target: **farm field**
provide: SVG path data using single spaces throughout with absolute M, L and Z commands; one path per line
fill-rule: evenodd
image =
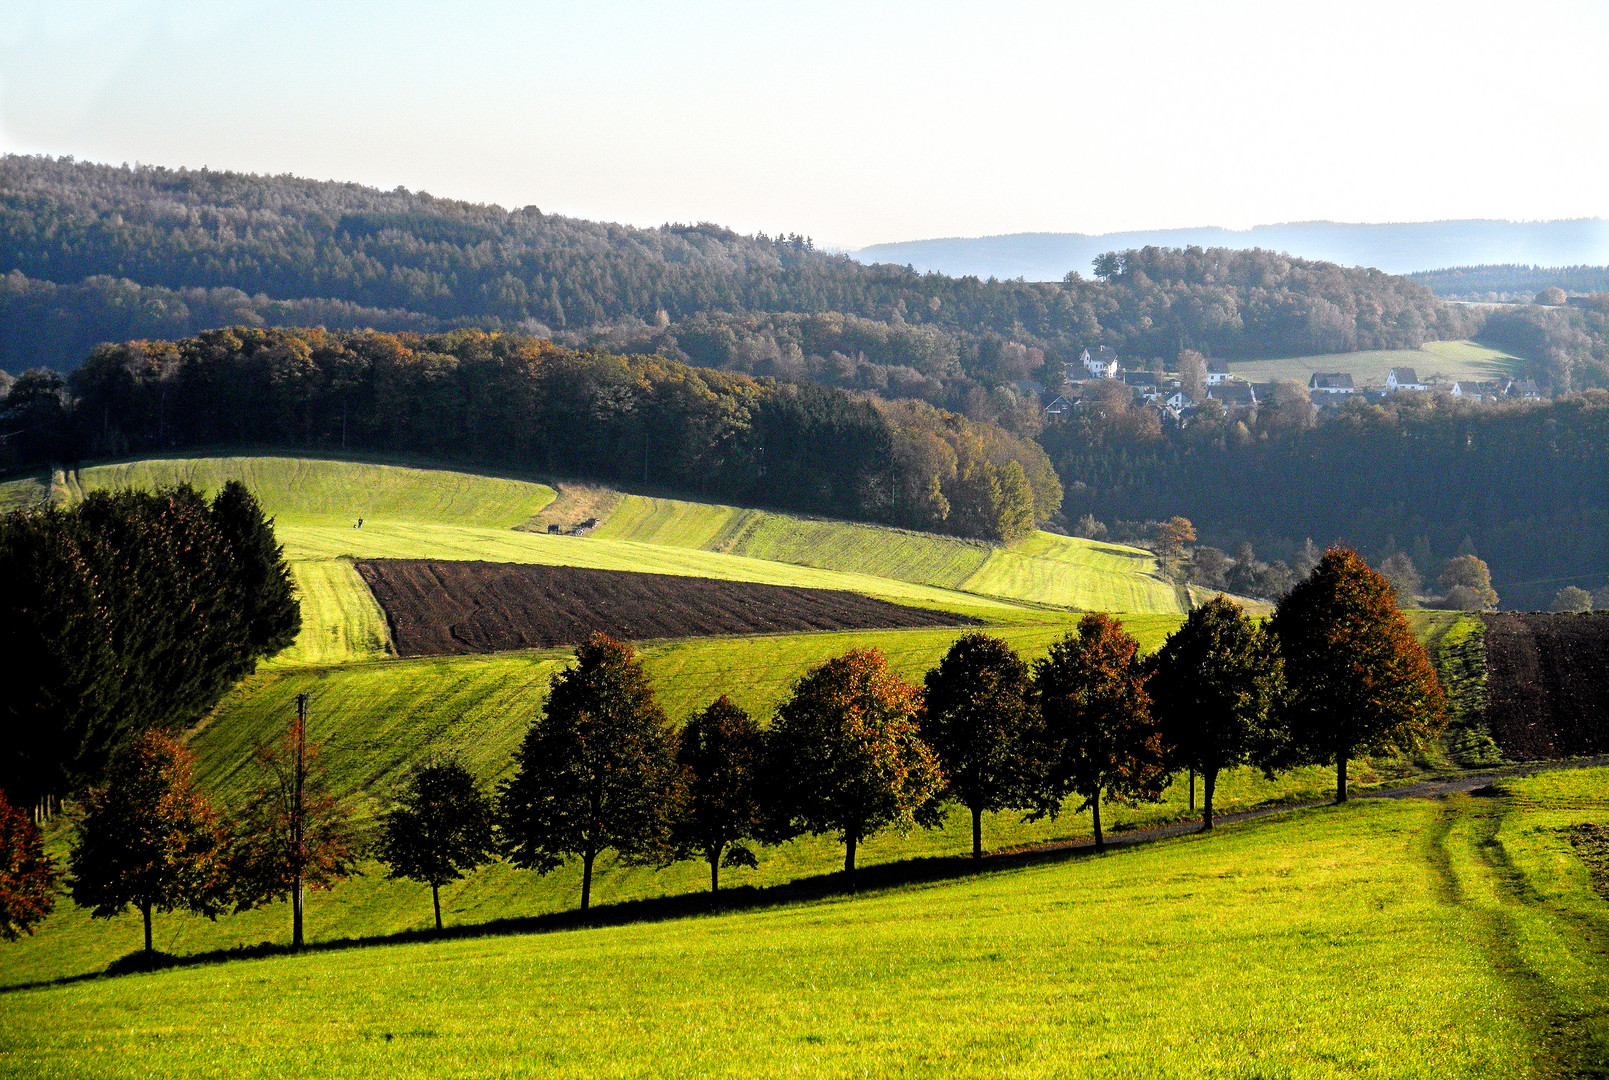
M 1350 372 L 1357 386 L 1372 385 L 1383 386 L 1392 367 L 1413 367 L 1422 382 L 1438 373 L 1453 379 L 1485 381 L 1512 375 L 1518 362 L 1511 354 L 1469 341 L 1428 342 L 1418 350 L 1376 350 L 1302 357 L 1230 361 L 1231 372 L 1238 377 L 1254 382 L 1292 379 L 1305 385 L 1315 372 Z
M 815 1076 L 1537 1077 L 1598 1074 L 1605 1067 L 1608 918 L 1560 827 L 1609 815 L 1609 772 L 1587 769 L 1503 783 L 1491 798 L 1377 800 L 1289 813 L 1094 858 L 1077 857 L 863 894 L 627 925 L 338 949 L 7 992 L 0 1010 L 0 1071 L 20 1077 L 383 1075 L 749 1076 L 794 1073 Z

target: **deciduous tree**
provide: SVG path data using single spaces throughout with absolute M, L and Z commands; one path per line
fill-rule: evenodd
M 1078 809 L 1091 808 L 1096 851 L 1105 850 L 1100 811 L 1102 794 L 1121 804 L 1157 800 L 1169 782 L 1160 735 L 1153 723 L 1137 641 L 1115 620 L 1100 612 L 1083 616 L 1076 630 L 1052 645 L 1049 654 L 1034 665 L 1034 686 L 1042 715 L 1045 770 L 1036 788 L 1036 815 L 1056 815 L 1066 797 L 1075 793 L 1084 800 Z
M 1222 595 L 1192 610 L 1182 625 L 1149 661 L 1151 675 L 1146 685 L 1170 760 L 1202 774 L 1204 787 L 1203 828 L 1212 829 L 1215 785 L 1220 771 L 1245 764 L 1274 760 L 1275 710 L 1283 685 L 1283 668 L 1275 638 Z
M 755 838 L 761 830 L 760 773 L 763 763 L 762 732 L 748 714 L 723 694 L 691 719 L 680 729 L 675 759 L 686 780 L 686 799 L 674 830 L 677 851 L 701 856 L 709 865 L 712 894 L 719 890 L 719 869 L 723 866 L 757 866 L 757 860 L 744 842 Z
M 111 757 L 103 786 L 90 789 L 83 798 L 84 810 L 70 855 L 72 899 L 78 906 L 91 908 L 95 918 L 112 918 L 133 905 L 143 916 L 145 953 L 152 954 L 152 912 L 185 909 L 211 917 L 226 905 L 229 885 L 227 860 L 228 830 L 196 787 L 192 775 L 192 756 L 178 737 L 154 730 L 141 733 Z
M 944 779 L 933 752 L 920 737 L 917 719 L 922 691 L 888 671 L 884 656 L 877 649 L 854 649 L 811 670 L 796 683 L 768 732 L 766 773 L 773 834 L 778 837 L 802 833 L 837 833 L 845 847 L 844 872 L 852 891 L 857 843 L 888 827 L 933 826 L 940 820 L 936 799 Z
M 1444 695 L 1428 657 L 1397 608 L 1392 587 L 1353 551 L 1332 547 L 1311 573 L 1280 601 L 1270 627 L 1280 642 L 1288 687 L 1283 712 L 1294 750 L 1312 762 L 1337 764 L 1337 803 L 1347 800 L 1347 762 L 1358 754 L 1413 748 L 1441 731 L 1447 719 Z
M 10 941 L 31 933 L 49 915 L 54 906 L 57 878 L 56 864 L 45 851 L 40 830 L 27 813 L 6 800 L 4 792 L 0 790 L 0 938 Z
M 937 667 L 926 673 L 920 731 L 923 739 L 934 751 L 945 777 L 945 794 L 971 811 L 973 858 L 981 858 L 981 817 L 984 812 L 1026 806 L 1033 769 L 1032 754 L 1036 747 L 1033 726 L 1037 714 L 1029 694 L 1029 668 L 1004 640 L 976 632 L 956 640 Z
M 1196 532 L 1191 522 L 1185 518 L 1176 516 L 1156 525 L 1152 530 L 1152 546 L 1159 556 L 1166 562 L 1174 561 L 1181 557 L 1186 546 L 1196 541 Z
M 681 796 L 680 779 L 673 760 L 673 735 L 633 648 L 599 633 L 577 650 L 575 664 L 556 674 L 542 718 L 532 725 L 516 758 L 517 773 L 501 787 L 498 810 L 508 856 L 516 865 L 543 873 L 556 869 L 569 857 L 580 856 L 583 868 L 581 910 L 589 909 L 594 862 L 599 853 L 612 849 L 629 862 L 652 862 L 667 856 L 671 828 Z
M 1474 554 L 1464 554 L 1448 559 L 1437 582 L 1444 592 L 1444 606 L 1456 610 L 1484 610 L 1496 607 L 1499 598 L 1492 586 L 1491 574 L 1488 565 Z
M 1550 609 L 1554 612 L 1579 613 L 1591 611 L 1593 607 L 1593 595 L 1586 590 L 1576 586 L 1566 586 L 1556 593 Z
M 243 909 L 286 896 L 292 903 L 292 945 L 299 950 L 304 944 L 304 891 L 326 889 L 356 872 L 361 852 L 360 835 L 352 820 L 352 803 L 337 790 L 324 759 L 325 743 L 308 737 L 309 694 L 297 697 L 297 710 L 279 739 L 257 744 L 254 755 L 259 771 L 259 782 L 244 812 L 240 840 L 232 854 L 236 906 Z
M 384 815 L 377 854 L 389 868 L 389 877 L 402 877 L 430 885 L 437 931 L 443 928 L 439 891 L 441 885 L 456 880 L 492 860 L 495 850 L 493 803 L 467 768 L 455 761 L 424 764 L 413 770 L 397 797 L 396 804 Z

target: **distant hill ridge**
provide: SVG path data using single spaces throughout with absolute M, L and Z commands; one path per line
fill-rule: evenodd
M 1601 265 L 1609 262 L 1609 219 L 1586 218 L 1535 222 L 1518 222 L 1484 219 L 1382 224 L 1361 224 L 1320 221 L 1262 225 L 1243 230 L 1209 227 L 1088 234 L 1036 232 L 983 237 L 934 239 L 874 245 L 849 253 L 863 263 L 910 265 L 917 271 L 1036 281 L 1058 281 L 1072 270 L 1089 277 L 1093 259 L 1101 253 L 1144 247 L 1260 248 L 1347 266 L 1366 266 L 1396 274 L 1489 264 L 1525 264 L 1541 266 Z

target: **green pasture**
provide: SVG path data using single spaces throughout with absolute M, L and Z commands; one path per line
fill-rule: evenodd
M 1313 374 L 1319 372 L 1346 372 L 1352 374 L 1356 386 L 1383 385 L 1393 367 L 1412 367 L 1422 383 L 1437 374 L 1451 379 L 1485 381 L 1513 375 L 1519 360 L 1508 353 L 1469 341 L 1427 342 L 1421 349 L 1379 350 L 1297 357 L 1230 361 L 1230 371 L 1237 377 L 1253 382 L 1292 380 L 1306 385 Z
M 1436 1077 L 1510 1078 L 1602 1074 L 1605 1059 L 1606 913 L 1557 830 L 1562 824 L 1609 818 L 1609 772 L 1595 769 L 1506 784 L 1495 799 L 1373 801 L 1288 813 L 1098 857 L 1062 858 L 1006 869 L 767 906 L 762 895 L 736 895 L 737 910 L 592 928 L 380 944 L 8 991 L 0 1000 L 0 1072 L 13 1076 L 579 1076 Z

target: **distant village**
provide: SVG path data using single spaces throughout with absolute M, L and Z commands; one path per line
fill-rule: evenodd
M 1112 348 L 1103 345 L 1094 350 L 1084 349 L 1078 361 L 1083 370 L 1071 369 L 1061 390 L 1027 386 L 1042 395 L 1047 420 L 1063 419 L 1078 409 L 1100 400 L 1111 401 L 1110 393 L 1098 380 L 1115 380 L 1129 387 L 1135 402 L 1154 408 L 1163 426 L 1184 427 L 1205 401 L 1216 401 L 1227 410 L 1253 408 L 1274 398 L 1274 382 L 1252 382 L 1235 375 L 1228 360 L 1204 359 L 1204 369 L 1189 377 L 1160 371 L 1155 366 L 1142 370 L 1134 366 L 1138 361 L 1123 362 Z M 1479 403 L 1543 399 L 1546 395 L 1534 380 L 1500 379 L 1488 381 L 1459 380 L 1439 375 L 1428 376 L 1422 383 L 1414 367 L 1392 367 L 1383 383 L 1358 385 L 1350 372 L 1315 372 L 1307 382 L 1308 397 L 1319 411 L 1338 411 L 1349 399 L 1377 402 L 1393 393 L 1408 391 L 1444 393 L 1461 400 Z

